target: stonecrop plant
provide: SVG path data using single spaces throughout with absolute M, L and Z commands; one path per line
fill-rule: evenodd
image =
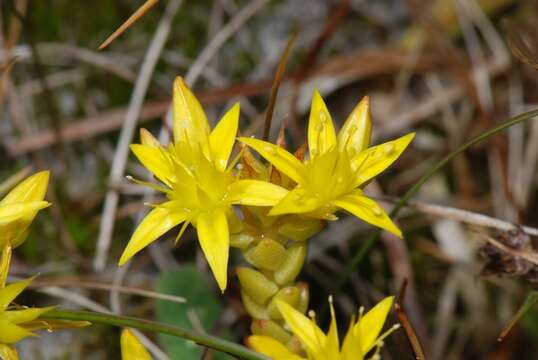
M 352 319 L 341 346 L 331 297 L 331 323 L 327 335 L 316 324 L 314 312 L 309 309 L 309 284 L 296 280 L 305 263 L 309 239 L 322 230 L 326 222 L 337 220 L 336 212 L 343 209 L 364 221 L 402 237 L 402 233 L 378 203 L 364 195 L 363 189 L 366 184 L 396 161 L 413 138 L 414 133 L 377 146 L 369 146 L 372 128 L 368 98 L 363 99 L 352 112 L 337 135 L 330 115 L 319 93 L 314 91 L 308 127 L 308 151 L 301 147 L 294 155 L 285 149 L 282 133 L 276 144 L 252 138 L 240 137 L 239 146 L 235 147 L 240 113 L 239 104 L 233 105 L 212 130 L 202 107 L 182 78 L 177 77 L 173 90 L 173 141 L 167 145 L 161 144 L 149 131 L 141 129 L 141 144 L 131 144 L 131 150 L 141 163 L 151 172 L 158 182 L 131 179 L 140 185 L 147 186 L 163 194 L 166 201 L 148 204 L 151 209 L 134 231 L 119 260 L 119 265 L 123 265 L 144 248 L 176 226 L 181 225 L 176 238 L 177 243 L 189 224 L 196 228 L 199 243 L 221 291 L 225 291 L 228 280 L 229 247 L 238 248 L 244 260 L 236 269 L 243 306 L 252 319 L 247 345 L 252 349 L 273 359 L 345 360 L 370 358 L 377 359 L 385 337 L 396 329 L 398 324 L 382 332 L 393 301 L 392 297 L 385 298 L 365 314 L 360 309 L 357 320 Z M 14 344 L 42 329 L 48 330 L 89 325 L 84 314 L 69 318 L 49 319 L 54 307 L 35 308 L 19 305 L 14 302 L 30 283 L 32 278 L 6 284 L 12 250 L 26 240 L 32 222 L 38 212 L 50 205 L 45 198 L 50 173 L 44 171 L 31 176 L 10 191 L 0 203 L 0 360 L 19 359 Z M 126 360 L 152 359 L 150 355 L 130 329 L 123 329 L 120 342 L 122 358 Z M 121 319 L 113 324 L 124 327 L 137 321 Z M 258 159 L 251 150 L 255 150 L 264 159 Z
M 238 248 L 249 266 L 241 265 L 236 270 L 245 309 L 253 319 L 251 344 L 275 342 L 298 357 L 305 351 L 311 359 L 338 357 L 338 349 L 326 354 L 323 346 L 315 351 L 304 343 L 304 337 L 290 323 L 291 319 L 302 319 L 310 306 L 308 284 L 296 281 L 306 258 L 308 240 L 322 229 L 325 221 L 337 220 L 336 210 L 344 210 L 369 223 L 387 230 L 402 238 L 402 233 L 378 203 L 364 195 L 363 187 L 398 159 L 413 138 L 414 133 L 377 146 L 369 146 L 372 128 L 368 98 L 363 99 L 355 108 L 337 135 L 329 112 L 320 94 L 314 91 L 308 127 L 308 154 L 299 151 L 294 155 L 283 148 L 281 139 L 275 144 L 253 138 L 239 137 L 243 145 L 231 161 L 238 128 L 239 104 L 233 105 L 211 131 L 201 104 L 179 76 L 174 83 L 173 106 L 173 142 L 165 147 L 146 130 L 141 130 L 141 144 L 132 144 L 131 149 L 140 162 L 153 173 L 160 184 L 135 180 L 164 194 L 168 201 L 149 205 L 153 208 L 136 229 L 120 259 L 120 265 L 172 228 L 182 223 L 177 239 L 181 237 L 188 223 L 196 228 L 199 242 L 220 289 L 224 292 L 227 282 L 229 246 Z M 362 353 L 348 344 L 360 338 L 364 346 L 368 338 L 363 330 L 350 331 L 342 351 L 342 359 L 348 359 L 351 355 L 364 357 L 372 348 Z M 375 340 L 385 320 L 390 304 L 382 316 L 369 317 L 361 323 L 376 323 Z M 253 149 L 270 163 L 264 163 L 256 158 L 245 145 Z M 239 216 L 233 208 L 241 210 Z

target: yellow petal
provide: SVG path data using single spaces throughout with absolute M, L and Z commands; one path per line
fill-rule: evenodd
M 295 354 L 288 349 L 288 348 L 278 341 L 272 338 L 267 336 L 257 335 L 252 335 L 247 338 L 247 345 L 254 350 L 276 360 L 301 360 L 306 359 Z
M 382 329 L 392 305 L 394 297 L 387 297 L 381 301 L 363 316 L 358 323 L 354 326 L 353 330 L 356 336 L 361 339 L 362 354 L 365 354 L 369 351 L 376 345 L 376 341 Z
M 237 102 L 232 108 L 227 111 L 211 133 L 209 137 L 212 158 L 217 168 L 221 171 L 225 170 L 233 147 L 237 132 L 240 110 L 240 106 Z
M 229 232 L 227 218 L 224 210 L 216 209 L 212 211 L 201 212 L 196 219 L 196 226 L 199 241 L 206 258 L 218 284 L 223 293 L 227 284 L 227 270 L 229 247 Z
M 141 144 L 154 147 L 161 147 L 161 145 L 158 139 L 153 136 L 147 129 L 143 128 L 141 129 L 140 130 L 140 136 Z
M 262 181 L 249 179 L 247 180 L 239 180 L 231 184 L 228 189 L 227 200 L 230 204 L 237 204 L 257 206 L 273 206 L 285 197 L 288 192 L 289 191 L 275 184 Z
M 350 114 L 341 129 L 338 135 L 338 146 L 340 152 L 346 150 L 351 154 L 357 154 L 367 148 L 370 142 L 372 125 L 369 107 L 369 97 L 366 96 L 360 101 Z
M 285 214 L 297 214 L 310 212 L 315 210 L 324 204 L 320 198 L 313 195 L 302 188 L 296 188 L 288 193 L 283 199 L 270 210 L 269 215 L 273 216 Z
M 0 344 L 0 359 L 3 360 L 19 360 L 19 358 L 16 349 L 10 346 L 4 344 Z
M 315 323 L 288 304 L 280 301 L 277 305 L 286 323 L 290 328 L 293 334 L 297 336 L 305 348 L 307 352 L 312 354 L 319 353 L 322 349 L 322 344 L 326 337 Z
M 343 196 L 338 199 L 332 201 L 332 204 L 347 211 L 366 222 L 384 229 L 392 233 L 401 238 L 402 238 L 401 230 L 397 227 L 379 204 L 373 200 L 363 195 L 361 190 L 357 190 L 349 194 Z
M 294 155 L 276 145 L 260 140 L 252 138 L 242 137 L 238 139 L 255 150 L 280 171 L 299 184 L 305 182 L 305 167 Z
M 332 119 L 324 101 L 318 90 L 314 90 L 311 106 L 308 128 L 308 144 L 311 158 L 314 158 L 319 155 L 323 154 L 330 149 L 336 147 L 336 135 Z
M 3 331 L 0 331 L 0 343 L 7 344 L 11 344 L 19 341 L 27 337 L 36 335 L 20 326 L 11 323 L 5 319 L 0 318 L 0 329 Z
M 11 302 L 26 288 L 33 278 L 18 281 L 10 284 L 5 287 L 0 289 L 0 312 L 5 311 Z
M 8 223 L 24 217 L 32 217 L 38 211 L 51 205 L 49 202 L 43 201 L 26 201 L 28 202 L 12 203 L 6 204 L 0 206 L 0 225 Z
M 415 133 L 410 133 L 395 140 L 384 143 L 367 149 L 352 158 L 352 163 L 353 169 L 356 174 L 355 187 L 360 185 L 371 179 L 379 174 L 397 160 L 415 136 Z
M 325 351 L 327 355 L 336 354 L 340 353 L 338 333 L 335 313 L 334 308 L 332 301 L 332 297 L 329 300 L 330 305 L 331 321 L 329 331 L 327 334 L 327 340 L 325 346 Z
M 20 183 L 5 196 L 0 202 L 0 206 L 3 205 L 25 202 L 39 201 L 44 199 L 47 189 L 50 173 L 49 171 L 41 171 L 29 177 Z
M 53 309 L 55 307 L 47 307 L 43 308 L 30 308 L 19 310 L 13 310 L 4 312 L 3 317 L 4 318 L 14 324 L 19 324 L 27 322 L 34 320 L 43 314 Z
M 161 181 L 169 186 L 175 178 L 174 167 L 165 149 L 161 147 L 156 147 L 151 145 L 131 144 L 130 149 L 144 166 Z
M 120 266 L 126 263 L 131 257 L 161 236 L 175 226 L 186 220 L 191 216 L 190 212 L 175 209 L 171 209 L 164 207 L 156 207 L 143 219 L 136 229 L 122 255 L 119 261 Z
M 123 360 L 151 360 L 152 358 L 148 352 L 143 346 L 132 332 L 126 329 L 122 331 L 121 338 L 121 352 Z
M 199 102 L 181 77 L 176 77 L 174 82 L 173 97 L 173 127 L 174 139 L 176 143 L 182 142 L 191 144 L 191 146 L 196 147 L 201 144 L 203 150 L 207 153 L 208 147 L 208 138 L 210 131 L 209 125 L 204 111 Z

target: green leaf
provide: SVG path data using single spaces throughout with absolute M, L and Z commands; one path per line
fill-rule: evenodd
M 156 304 L 156 311 L 157 321 L 195 330 L 192 323 L 193 318 L 201 324 L 205 332 L 214 333 L 214 326 L 223 309 L 208 278 L 192 265 L 177 270 L 161 273 L 156 284 L 156 291 L 167 294 L 181 296 L 188 300 L 184 305 L 166 301 L 158 300 Z M 204 349 L 193 342 L 166 335 L 159 335 L 161 341 L 171 359 L 192 360 L 199 360 Z M 234 359 L 222 353 L 215 353 L 214 358 L 218 360 Z M 221 336 L 228 337 L 227 334 L 214 334 Z

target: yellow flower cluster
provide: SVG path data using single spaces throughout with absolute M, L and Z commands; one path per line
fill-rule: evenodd
M 236 233 L 244 225 L 232 209 L 233 204 L 248 207 L 270 207 L 269 217 L 288 214 L 302 215 L 296 223 L 288 223 L 284 233 L 293 234 L 310 230 L 316 223 L 301 221 L 305 218 L 336 220 L 336 210 L 345 210 L 365 221 L 401 236 L 401 232 L 377 203 L 364 195 L 361 187 L 392 164 L 401 154 L 413 138 L 413 134 L 370 148 L 371 126 L 367 97 L 351 113 L 337 137 L 329 112 L 317 90 L 314 94 L 308 129 L 309 156 L 303 161 L 279 146 L 252 138 L 240 138 L 241 142 L 251 147 L 272 164 L 282 175 L 292 180 L 291 189 L 277 185 L 269 179 L 245 178 L 238 171 L 234 173 L 236 162 L 248 152 L 241 152 L 236 160 L 229 161 L 238 129 L 239 109 L 238 103 L 227 111 L 212 132 L 201 104 L 179 76 L 174 83 L 173 104 L 173 126 L 174 142 L 165 147 L 144 129 L 141 134 L 141 144 L 132 144 L 131 149 L 144 166 L 148 168 L 163 185 L 145 184 L 166 194 L 167 202 L 152 205 L 152 209 L 133 234 L 119 261 L 121 266 L 138 252 L 172 228 L 183 223 L 178 239 L 189 223 L 196 227 L 199 242 L 221 290 L 225 290 L 227 282 L 227 267 L 231 233 Z

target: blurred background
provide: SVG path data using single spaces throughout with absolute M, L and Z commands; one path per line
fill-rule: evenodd
M 178 246 L 174 246 L 175 231 L 135 257 L 129 266 L 117 269 L 117 259 L 146 208 L 142 202 L 152 198 L 145 189 L 126 180 L 125 175 L 146 180 L 148 173 L 128 152 L 128 143 L 138 141 L 138 129 L 143 126 L 167 142 L 171 131 L 167 119 L 174 76 L 183 75 L 198 95 L 212 123 L 235 101 L 241 102 L 241 134 L 261 136 L 273 78 L 290 34 L 297 33 L 277 101 L 271 132 L 272 141 L 284 123 L 290 149 L 302 145 L 312 89 L 320 89 L 337 124 L 341 124 L 361 97 L 370 95 L 374 124 L 374 144 L 414 131 L 418 136 L 400 160 L 365 190 L 385 202 L 387 209 L 439 160 L 469 139 L 513 116 L 536 107 L 538 100 L 538 12 L 536 1 L 496 0 L 332 0 L 199 0 L 162 0 L 104 51 L 97 51 L 100 44 L 143 4 L 142 0 L 49 1 L 0 0 L 0 181 L 19 178 L 42 168 L 53 170 L 48 199 L 54 206 L 39 215 L 27 242 L 15 252 L 11 275 L 17 277 L 40 274 L 25 297 L 24 304 L 57 304 L 65 308 L 111 311 L 177 324 L 242 342 L 250 327 L 234 278 L 223 297 L 215 287 L 191 228 Z M 453 159 L 427 183 L 398 220 L 406 241 L 384 233 L 334 299 L 342 327 L 361 305 L 368 307 L 387 294 L 397 294 L 404 279 L 409 280 L 403 304 L 429 359 L 538 359 L 538 310 L 530 308 L 501 343 L 497 338 L 538 283 L 538 260 L 531 243 L 538 232 L 537 200 L 538 122 L 532 120 L 490 138 Z M 340 221 L 330 224 L 310 242 L 309 260 L 301 278 L 310 284 L 313 310 L 322 308 L 335 282 L 373 228 L 343 214 Z M 22 359 L 119 359 L 118 330 L 98 325 L 89 329 L 59 332 L 24 341 L 19 347 Z M 226 357 L 176 339 L 147 334 L 145 341 L 158 359 L 220 359 Z M 383 352 L 383 359 L 413 359 L 413 353 L 402 330 L 388 340 Z M 158 299 L 141 289 L 174 295 L 173 301 Z M 240 258 L 231 254 L 230 277 Z M 318 320 L 327 328 L 327 318 L 321 313 Z

